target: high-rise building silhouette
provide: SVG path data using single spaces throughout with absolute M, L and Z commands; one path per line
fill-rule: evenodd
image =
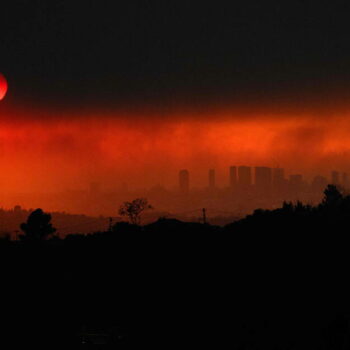
M 237 184 L 237 167 L 235 166 L 231 166 L 229 169 L 229 182 L 230 188 L 235 188 Z
M 268 190 L 271 188 L 272 180 L 272 172 L 271 168 L 267 167 L 255 167 L 255 184 L 257 189 L 262 190 Z
M 276 189 L 280 189 L 284 186 L 286 181 L 285 177 L 285 173 L 283 168 L 274 168 L 272 171 L 272 183 L 274 188 Z
M 209 189 L 214 189 L 215 187 L 215 169 L 210 169 L 208 173 L 208 179 Z
M 332 171 L 331 174 L 331 183 L 334 185 L 339 185 L 340 183 L 340 179 L 339 172 L 337 171 Z
M 238 183 L 239 185 L 244 187 L 246 186 L 250 186 L 252 183 L 252 178 L 251 167 L 245 166 L 239 166 L 238 169 Z
M 187 194 L 189 191 L 189 171 L 185 169 L 179 171 L 179 184 L 180 192 L 183 194 Z

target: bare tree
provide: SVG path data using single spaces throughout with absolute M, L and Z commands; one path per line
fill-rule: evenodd
M 131 223 L 136 225 L 140 225 L 141 221 L 141 213 L 148 209 L 153 209 L 153 207 L 149 204 L 147 199 L 143 198 L 137 198 L 130 202 L 125 202 L 120 206 L 119 211 L 119 215 L 123 216 L 128 218 Z

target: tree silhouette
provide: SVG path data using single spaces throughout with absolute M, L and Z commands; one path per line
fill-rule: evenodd
M 44 210 L 38 208 L 29 215 L 26 223 L 22 223 L 20 226 L 21 230 L 25 233 L 21 237 L 22 239 L 34 241 L 43 240 L 53 234 L 56 230 L 50 222 L 51 220 L 51 215 L 42 211 Z
M 131 223 L 136 225 L 140 225 L 141 221 L 141 215 L 143 211 L 149 209 L 153 209 L 153 207 L 149 204 L 147 199 L 143 198 L 137 198 L 130 202 L 125 202 L 120 206 L 119 211 L 119 215 L 123 216 L 128 218 Z
M 343 197 L 342 193 L 341 193 L 337 187 L 337 186 L 329 184 L 324 191 L 324 193 L 323 204 L 329 206 L 333 206 L 338 204 L 342 201 Z

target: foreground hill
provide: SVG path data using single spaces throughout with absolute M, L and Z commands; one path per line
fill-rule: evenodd
M 249 217 L 224 227 L 162 219 L 143 227 L 122 223 L 116 224 L 111 232 L 101 232 L 89 235 L 71 235 L 63 240 L 32 241 L 17 242 L 3 241 L 1 245 L 2 291 L 3 310 L 1 314 L 2 342 L 9 341 L 13 343 L 78 344 L 81 340 L 82 329 L 102 329 L 106 334 L 111 329 L 128 329 L 128 340 L 122 344 L 131 348 L 146 346 L 162 349 L 174 346 L 209 346 L 217 348 L 229 346 L 236 349 L 343 349 L 350 345 L 349 259 L 350 199 L 331 186 L 326 191 L 324 201 L 317 207 L 285 203 L 282 208 L 271 211 L 257 210 Z M 109 342 L 117 342 L 116 338 L 110 337 Z

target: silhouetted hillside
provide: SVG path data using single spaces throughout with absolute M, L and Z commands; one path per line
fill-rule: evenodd
M 235 349 L 343 349 L 350 345 L 349 287 L 348 282 L 349 260 L 350 196 L 345 196 L 329 185 L 322 203 L 314 207 L 302 204 L 285 203 L 282 208 L 270 211 L 258 210 L 244 219 L 223 227 L 212 226 L 208 224 L 189 223 L 164 218 L 145 226 L 118 223 L 108 232 L 99 232 L 88 235 L 69 235 L 63 240 L 56 237 L 41 241 L 1 241 L 1 266 L 5 267 L 3 275 L 1 326 L 2 342 L 8 341 L 21 344 L 79 344 L 84 339 L 91 342 L 100 341 L 136 348 L 147 346 L 160 349 L 184 346 L 222 348 L 228 346 Z
M 77 233 L 85 234 L 91 232 L 108 229 L 109 218 L 105 217 L 94 217 L 83 215 L 64 213 L 66 212 L 52 212 L 51 214 L 57 230 L 57 235 L 63 238 L 68 234 Z M 17 238 L 20 230 L 19 225 L 24 222 L 33 210 L 33 209 L 26 210 L 17 205 L 13 209 L 9 210 L 0 209 L 0 236 L 9 236 L 13 239 Z

